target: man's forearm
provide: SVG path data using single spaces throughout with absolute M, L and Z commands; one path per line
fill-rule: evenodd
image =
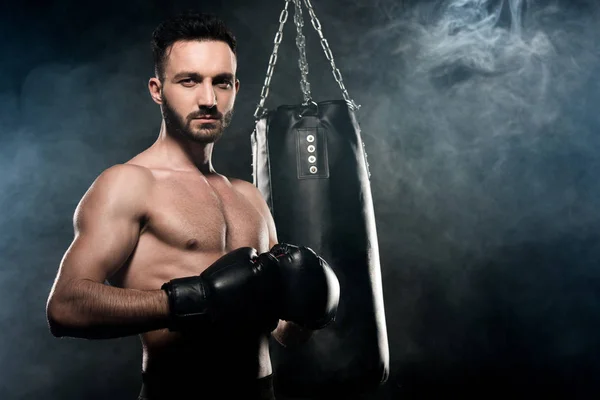
M 52 332 L 56 336 L 67 336 L 94 339 L 115 338 L 133 335 L 166 327 L 169 313 L 168 297 L 163 290 L 141 291 L 141 290 L 117 288 L 89 280 L 80 280 L 71 284 L 68 290 L 62 290 L 65 294 L 50 302 L 48 306 L 48 315 Z

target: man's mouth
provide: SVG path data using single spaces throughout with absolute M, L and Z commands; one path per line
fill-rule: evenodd
M 190 114 L 190 117 L 192 117 L 192 119 L 220 119 L 222 116 L 222 114 L 218 112 L 214 112 L 216 113 L 198 114 L 194 114 L 196 115 Z

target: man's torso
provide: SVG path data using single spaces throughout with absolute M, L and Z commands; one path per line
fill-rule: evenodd
M 145 202 L 146 211 L 144 220 L 140 222 L 140 234 L 138 243 L 127 262 L 109 281 L 114 286 L 142 290 L 157 290 L 164 283 L 175 278 L 198 275 L 224 254 L 239 247 L 253 247 L 260 253 L 269 251 L 269 235 L 266 221 L 254 205 L 244 197 L 228 179 L 218 174 L 204 175 L 197 171 L 187 172 L 156 168 L 143 153 L 127 163 L 149 168 L 154 177 L 154 184 Z M 200 376 L 230 374 L 234 377 L 260 378 L 271 374 L 267 334 L 249 334 L 245 332 L 199 332 L 193 335 L 170 332 L 166 329 L 142 333 L 143 355 L 143 371 L 149 375 L 164 376 L 172 374 Z

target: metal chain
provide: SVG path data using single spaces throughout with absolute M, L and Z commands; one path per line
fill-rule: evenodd
M 354 110 L 358 110 L 361 107 L 355 103 L 350 97 L 348 92 L 344 84 L 340 70 L 336 67 L 332 53 L 327 40 L 323 36 L 321 25 L 315 13 L 310 0 L 303 0 L 308 9 L 312 25 L 317 32 L 320 38 L 321 47 L 323 48 L 326 58 L 331 64 L 333 76 L 339 85 L 342 91 L 344 99 L 350 108 Z
M 315 13 L 310 0 L 303 0 L 308 9 L 312 25 L 317 32 L 320 38 L 320 42 L 326 57 L 330 62 L 332 69 L 333 76 L 339 85 L 343 95 L 344 99 L 351 110 L 356 111 L 362 107 L 357 104 L 351 99 L 347 90 L 345 87 L 340 70 L 336 67 L 333 55 L 328 43 L 323 34 L 320 22 Z M 367 154 L 364 141 L 361 140 L 367 173 L 369 181 L 371 176 Z
M 280 24 L 274 40 L 274 48 L 268 63 L 267 74 L 261 92 L 261 97 L 254 114 L 255 119 L 261 118 L 267 111 L 264 106 L 269 93 L 270 85 L 274 70 L 277 60 L 278 50 L 283 38 L 283 30 L 288 17 L 288 6 L 290 1 L 294 1 L 296 11 L 294 19 L 297 27 L 297 38 L 296 43 L 300 52 L 299 66 L 302 76 L 301 87 L 306 104 L 312 101 L 311 97 L 310 86 L 307 79 L 308 71 L 308 63 L 306 59 L 305 42 L 305 38 L 302 32 L 303 21 L 300 0 L 285 0 L 285 4 L 284 8 L 280 14 L 279 20 Z M 360 108 L 350 97 L 348 92 L 344 84 L 340 70 L 336 67 L 332 53 L 327 40 L 323 37 L 322 28 L 320 22 L 316 15 L 310 0 L 303 0 L 308 9 L 312 25 L 317 32 L 320 38 L 320 43 L 327 59 L 331 65 L 333 75 L 341 90 L 345 101 L 351 109 L 356 110 Z
M 283 37 L 283 29 L 288 17 L 288 6 L 291 0 L 285 0 L 285 4 L 284 8 L 280 14 L 279 20 L 280 24 L 274 40 L 274 48 L 268 63 L 267 74 L 261 92 L 261 98 L 253 116 L 257 119 L 261 118 L 267 110 L 264 107 L 269 91 L 270 85 L 277 59 L 278 50 Z
M 309 104 L 312 100 L 310 88 L 310 84 L 308 81 L 308 64 L 306 54 L 306 41 L 303 32 L 304 21 L 303 20 L 301 0 L 293 0 L 295 5 L 294 21 L 296 26 L 297 33 L 296 40 L 296 44 L 299 51 L 299 58 L 298 63 L 301 75 L 301 80 L 300 84 L 304 99 L 304 105 Z

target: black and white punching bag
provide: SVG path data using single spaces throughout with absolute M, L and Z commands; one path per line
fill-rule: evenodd
M 313 26 L 321 38 L 321 44 L 345 99 L 315 103 L 311 97 L 304 40 L 301 0 L 285 0 L 285 5 L 279 19 L 279 27 L 256 114 L 256 126 L 252 135 L 253 165 L 253 179 L 269 206 L 275 221 L 279 241 L 311 248 L 328 262 L 338 277 L 340 284 L 340 301 L 336 320 L 325 328 L 317 331 L 304 346 L 294 349 L 287 349 L 273 341 L 271 351 L 275 373 L 275 387 L 278 393 L 295 396 L 326 397 L 338 399 L 351 398 L 356 394 L 373 390 L 386 381 L 389 369 L 389 353 L 385 319 L 378 243 L 368 168 L 359 126 L 354 113 L 358 106 L 350 99 L 310 1 L 304 0 Z M 282 106 L 270 111 L 264 108 L 288 13 L 287 8 L 292 1 L 295 5 L 296 43 L 300 52 L 299 62 L 304 103 L 300 105 Z
M 252 136 L 254 184 L 260 189 L 272 212 L 280 241 L 310 247 L 327 261 L 340 280 L 340 303 L 336 320 L 325 328 L 315 333 L 308 343 L 300 348 L 290 350 L 277 345 L 272 346 L 275 369 L 276 388 L 284 393 L 298 395 L 351 394 L 372 390 L 387 380 L 389 365 L 388 342 L 385 321 L 380 264 L 374 212 L 366 160 L 359 129 L 354 113 L 344 100 L 320 102 L 308 114 L 302 106 L 281 106 L 265 115 L 259 120 Z

